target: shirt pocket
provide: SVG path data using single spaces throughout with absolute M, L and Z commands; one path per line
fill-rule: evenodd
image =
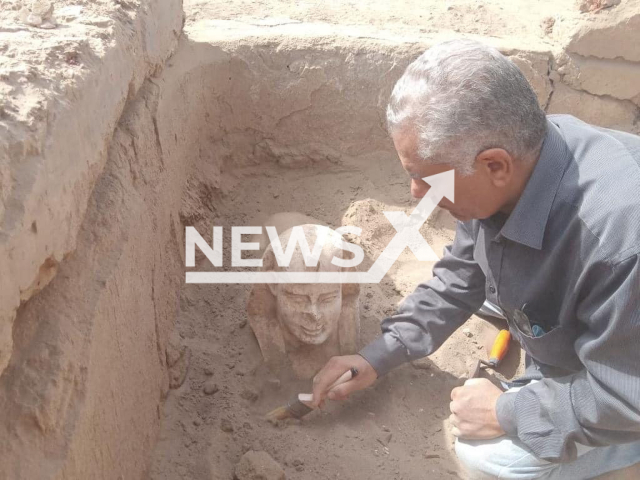
M 521 311 L 507 312 L 507 318 L 512 335 L 516 337 L 527 354 L 540 363 L 572 371 L 579 371 L 585 368 L 575 352 L 574 343 L 578 335 L 576 330 L 568 327 L 556 326 L 542 334 L 534 335 L 534 325 L 539 325 L 532 321 Z

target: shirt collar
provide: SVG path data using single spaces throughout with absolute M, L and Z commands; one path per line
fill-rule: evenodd
M 571 155 L 559 129 L 554 123 L 547 119 L 547 130 L 538 161 L 514 209 L 509 216 L 500 232 L 501 235 L 511 240 L 536 249 L 540 250 L 542 247 L 545 230 L 553 202 L 556 196 L 562 177 Z

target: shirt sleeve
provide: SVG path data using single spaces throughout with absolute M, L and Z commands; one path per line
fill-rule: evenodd
M 434 265 L 432 279 L 419 285 L 414 292 L 407 297 L 394 315 L 381 321 L 382 336 L 361 350 L 360 354 L 373 366 L 379 376 L 408 361 L 426 356 L 436 351 L 447 338 L 474 313 L 479 309 L 485 299 L 485 275 L 473 258 L 474 240 L 469 230 L 470 224 L 458 222 L 454 242 L 446 248 L 443 258 Z
M 608 266 L 592 274 L 593 286 L 586 292 L 576 310 L 578 319 L 587 329 L 575 342 L 576 351 L 585 369 L 578 373 L 563 378 L 547 379 L 526 386 L 516 393 L 506 393 L 500 396 L 496 408 L 496 413 L 501 426 L 509 435 L 516 436 L 540 458 L 554 462 L 566 462 L 576 459 L 576 442 L 589 446 L 602 446 L 640 440 L 640 259 L 637 254 L 617 264 Z

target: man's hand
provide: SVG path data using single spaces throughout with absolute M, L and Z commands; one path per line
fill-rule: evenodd
M 333 356 L 328 362 L 316 375 L 313 380 L 313 396 L 314 400 L 313 405 L 315 408 L 322 407 L 326 398 L 333 400 L 341 400 L 345 399 L 352 393 L 366 388 L 373 384 L 377 378 L 377 374 L 371 365 L 360 355 Z M 355 367 L 358 371 L 358 375 L 351 380 L 329 390 L 330 387 L 338 378 L 352 367 Z
M 505 434 L 499 424 L 496 414 L 496 404 L 498 397 L 504 392 L 488 380 L 483 378 L 468 379 L 462 387 L 457 387 L 452 390 L 450 408 L 451 412 L 450 421 L 453 426 L 452 434 L 462 439 L 475 440 L 496 438 Z

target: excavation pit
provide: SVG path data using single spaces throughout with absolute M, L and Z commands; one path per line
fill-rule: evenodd
M 196 154 L 188 174 L 180 211 L 182 226 L 192 225 L 210 242 L 214 225 L 224 227 L 223 271 L 238 271 L 231 267 L 231 227 L 262 225 L 265 218 L 277 212 L 298 211 L 334 228 L 347 224 L 364 229 L 356 242 L 366 251 L 362 269 L 367 269 L 396 233 L 382 211 L 398 209 L 410 214 L 417 202 L 409 195 L 409 180 L 397 158 L 385 128 L 384 105 L 395 80 L 402 70 L 397 51 L 367 51 L 346 41 L 344 46 L 329 44 L 311 49 L 294 47 L 295 43 L 256 45 L 229 53 L 217 46 L 184 42 L 165 74 L 179 85 L 180 108 L 191 113 L 198 110 L 205 127 L 195 141 L 185 144 Z M 305 418 L 304 422 L 285 422 L 275 426 L 265 421 L 263 414 L 284 403 L 296 392 L 308 391 L 311 384 L 276 375 L 264 365 L 260 349 L 247 322 L 246 307 L 251 285 L 225 284 L 183 285 L 176 329 L 182 346 L 190 352 L 189 374 L 175 373 L 186 381 L 170 393 L 164 406 L 164 421 L 151 468 L 151 478 L 230 478 L 235 464 L 246 450 L 267 451 L 294 478 L 377 478 L 381 472 L 392 477 L 417 478 L 427 462 L 436 477 L 458 471 L 447 427 L 449 392 L 467 372 L 467 351 L 482 355 L 484 346 L 458 332 L 438 354 L 381 380 L 373 390 Z M 360 304 L 363 345 L 379 335 L 379 323 L 418 282 L 430 277 L 432 262 L 418 262 L 407 249 L 380 284 L 363 285 Z M 438 254 L 453 239 L 454 221 L 445 211 L 436 211 L 420 230 Z M 204 256 L 197 252 L 195 272 L 216 270 Z M 183 124 L 158 115 L 159 130 Z M 182 105 L 185 91 L 195 95 L 195 102 Z M 206 389 L 213 382 L 220 390 L 209 396 Z M 479 331 L 481 320 L 473 319 L 470 327 Z M 165 99 L 172 98 L 167 81 Z

